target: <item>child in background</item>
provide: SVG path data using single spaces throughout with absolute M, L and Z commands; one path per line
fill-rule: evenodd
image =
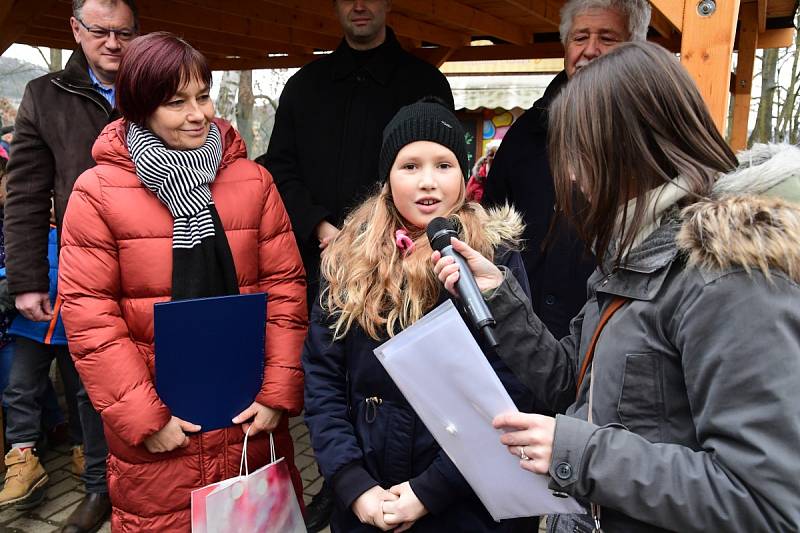
M 41 464 L 35 447 L 42 437 L 42 417 L 47 411 L 58 409 L 48 371 L 54 358 L 57 362 L 64 386 L 69 420 L 69 436 L 72 447 L 72 472 L 80 476 L 84 469 L 81 428 L 78 413 L 76 396 L 79 385 L 78 376 L 70 356 L 60 312 L 60 303 L 57 297 L 58 261 L 57 231 L 55 226 L 51 225 L 49 236 L 48 258 L 50 266 L 50 297 L 53 308 L 53 318 L 48 322 L 33 322 L 20 315 L 16 315 L 7 332 L 15 340 L 10 346 L 13 350 L 10 373 L 3 394 L 3 402 L 6 407 L 6 437 L 12 448 L 5 457 L 6 468 L 5 483 L 0 493 L 0 507 L 12 505 L 19 509 L 27 509 L 37 506 L 44 498 L 48 475 Z M 1 268 L 0 275 L 5 280 L 5 269 Z
M 486 183 L 496 152 L 499 147 L 499 141 L 492 141 L 488 146 L 485 155 L 480 158 L 473 167 L 473 172 L 467 184 L 466 193 L 467 201 L 481 203 Z
M 464 132 L 455 116 L 438 102 L 427 100 L 402 108 L 384 130 L 378 177 L 385 182 L 379 192 L 365 201 L 346 219 L 342 231 L 323 253 L 321 266 L 323 291 L 312 309 L 310 328 L 303 355 L 306 415 L 317 462 L 339 501 L 331 522 L 331 530 L 351 532 L 383 530 L 444 531 L 512 531 L 532 529 L 529 519 L 494 522 L 453 463 L 441 449 L 376 358 L 372 349 L 413 323 L 448 297 L 434 276 L 429 263 L 432 251 L 424 231 L 433 217 L 448 216 L 460 227 L 460 236 L 512 270 L 521 283 L 527 285 L 523 264 L 515 248 L 523 227 L 519 216 L 509 209 L 486 212 L 480 205 L 465 202 L 465 179 L 468 169 Z M 527 405 L 529 394 L 489 348 L 483 348 L 488 360 L 518 405 Z

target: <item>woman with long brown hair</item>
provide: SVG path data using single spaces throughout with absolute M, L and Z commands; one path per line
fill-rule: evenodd
M 550 153 L 559 206 L 592 246 L 600 265 L 588 282 L 589 300 L 571 325 L 571 334 L 558 341 L 542 325 L 512 277 L 458 240 L 453 245 L 466 257 L 496 319 L 501 358 L 533 392 L 538 402 L 566 415 L 552 417 L 512 412 L 495 418 L 494 425 L 507 431 L 500 439 L 521 461 L 522 468 L 551 478 L 551 489 L 585 501 L 591 515 L 589 531 L 796 531 L 800 525 L 800 461 L 796 460 L 800 433 L 800 407 L 796 400 L 800 379 L 800 207 L 785 198 L 796 199 L 800 150 L 790 146 L 758 147 L 739 163 L 717 130 L 691 78 L 670 53 L 651 43 L 625 44 L 581 69 L 553 104 L 550 117 Z M 458 277 L 458 266 L 434 253 L 434 271 L 450 291 Z M 550 531 L 584 531 L 573 516 L 555 516 L 549 520 Z

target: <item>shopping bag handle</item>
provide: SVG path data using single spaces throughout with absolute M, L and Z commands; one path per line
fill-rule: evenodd
M 249 433 L 252 427 L 252 423 L 246 431 L 244 439 L 242 455 L 240 463 L 239 477 L 242 477 L 242 473 L 244 469 L 245 476 L 249 476 L 249 469 L 247 461 L 247 448 Z M 275 450 L 273 433 L 269 432 L 270 448 L 270 462 L 273 463 L 277 460 Z

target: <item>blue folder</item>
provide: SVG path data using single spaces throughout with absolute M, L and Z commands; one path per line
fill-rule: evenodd
M 156 304 L 154 308 L 155 361 L 156 389 L 161 399 L 178 418 L 201 425 L 203 432 L 232 426 L 231 420 L 253 402 L 261 387 L 263 379 L 267 295 L 263 293 L 183 300 Z

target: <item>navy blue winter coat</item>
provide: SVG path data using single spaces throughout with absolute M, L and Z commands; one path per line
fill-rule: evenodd
M 530 518 L 495 523 L 466 481 L 418 417 L 372 352 L 383 342 L 372 339 L 355 325 L 344 338 L 333 343 L 330 321 L 317 302 L 312 309 L 310 327 L 303 354 L 305 377 L 305 420 L 310 430 L 312 446 L 323 475 L 332 487 L 338 501 L 330 527 L 335 532 L 371 532 L 379 529 L 360 523 L 350 506 L 362 493 L 376 485 L 387 488 L 409 480 L 412 490 L 429 511 L 411 530 L 415 532 L 495 532 L 529 531 L 532 527 Z M 482 345 L 487 358 L 518 407 L 524 412 L 531 405 L 531 394 L 493 352 Z M 497 262 L 508 267 L 527 291 L 527 277 L 519 253 L 505 253 Z M 443 290 L 442 303 L 448 294 Z

